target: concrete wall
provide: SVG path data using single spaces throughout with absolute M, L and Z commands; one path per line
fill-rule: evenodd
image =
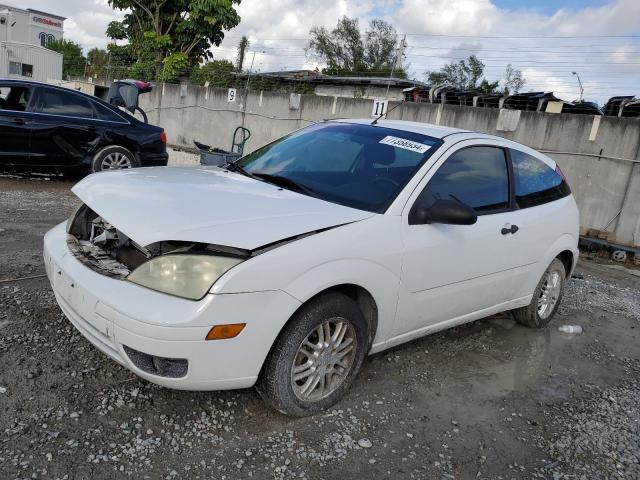
M 619 241 L 631 244 L 640 244 L 640 165 L 634 162 L 640 162 L 640 119 L 547 113 L 410 103 L 402 105 L 390 114 L 389 118 L 445 125 L 502 136 L 548 153 L 562 168 L 568 179 L 581 211 L 581 225 L 586 228 L 603 228 L 610 222 L 608 230 L 615 231 Z M 229 149 L 234 129 L 242 123 L 253 132 L 244 153 L 249 152 L 294 130 L 323 119 L 342 118 L 371 118 L 373 100 L 309 95 L 302 95 L 299 100 L 293 96 L 263 92 L 250 92 L 245 109 L 245 99 L 239 90 L 236 103 L 227 103 L 227 90 L 166 84 L 141 98 L 141 105 L 148 113 L 150 122 L 164 127 L 170 144 L 193 146 L 193 140 Z M 398 102 L 390 102 L 390 109 Z

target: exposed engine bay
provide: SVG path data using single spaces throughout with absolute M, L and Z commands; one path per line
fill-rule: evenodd
M 259 255 L 282 245 L 341 226 L 337 225 L 301 234 L 262 246 L 254 250 L 248 250 L 219 245 L 180 241 L 163 241 L 144 246 L 140 245 L 91 209 L 87 205 L 83 204 L 70 219 L 67 228 L 67 242 L 70 250 L 77 259 L 96 272 L 113 278 L 124 279 L 134 270 L 142 264 L 154 257 L 171 253 L 176 254 L 184 253 L 210 255 L 223 255 L 244 258 L 244 259 Z
M 220 247 L 195 243 L 172 241 L 159 242 L 146 247 L 139 245 L 125 234 L 96 213 L 87 206 L 83 204 L 70 221 L 67 230 L 67 243 L 74 256 L 94 271 L 110 277 L 123 279 L 139 266 L 153 257 L 170 253 L 196 253 L 207 254 L 222 253 L 235 256 L 247 257 L 251 254 L 243 250 L 225 247 Z
M 83 205 L 78 211 L 68 227 L 68 237 L 67 242 L 72 253 L 80 260 L 92 269 L 110 277 L 125 278 L 132 270 L 152 256 L 146 249 L 138 246 L 123 233 L 87 207 Z

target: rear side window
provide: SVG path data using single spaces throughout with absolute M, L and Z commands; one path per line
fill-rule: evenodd
M 29 88 L 21 86 L 4 86 L 0 85 L 0 110 L 21 111 L 25 111 L 29 103 L 31 95 L 31 91 Z
M 417 201 L 422 206 L 428 208 L 437 200 L 441 199 L 456 200 L 471 206 L 478 214 L 486 214 L 507 209 L 509 205 L 509 178 L 506 157 L 503 149 L 492 147 L 479 146 L 466 148 L 456 152 L 444 162 L 431 179 Z
M 570 189 L 567 183 L 561 175 L 542 161 L 532 156 L 517 150 L 510 150 L 514 174 L 515 191 L 516 205 L 520 208 L 527 208 L 550 202 L 564 197 L 570 194 Z
M 101 104 L 96 102 L 92 102 L 97 114 L 97 118 L 101 120 L 116 122 L 124 122 L 123 118 L 105 106 Z
M 39 104 L 41 113 L 78 117 L 87 118 L 94 118 L 94 111 L 89 101 L 81 96 L 73 93 L 60 90 L 50 89 L 39 89 Z

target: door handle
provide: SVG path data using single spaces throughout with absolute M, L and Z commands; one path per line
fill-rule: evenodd
M 85 128 L 84 129 L 88 131 L 93 132 L 97 131 L 97 127 L 92 125 L 88 125 L 90 126 L 85 126 Z
M 25 125 L 27 123 L 24 119 L 20 118 L 14 118 L 13 121 L 14 124 L 19 125 Z
M 501 234 L 504 235 L 511 234 L 515 234 L 519 229 L 520 228 L 516 225 L 512 225 L 509 227 L 503 227 L 501 230 Z

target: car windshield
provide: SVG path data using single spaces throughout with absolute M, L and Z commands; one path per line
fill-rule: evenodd
M 378 126 L 332 122 L 313 125 L 282 138 L 240 159 L 233 165 L 244 173 L 273 184 L 324 200 L 359 209 L 379 213 L 383 213 L 418 169 L 442 142 L 438 139 L 421 134 Z

